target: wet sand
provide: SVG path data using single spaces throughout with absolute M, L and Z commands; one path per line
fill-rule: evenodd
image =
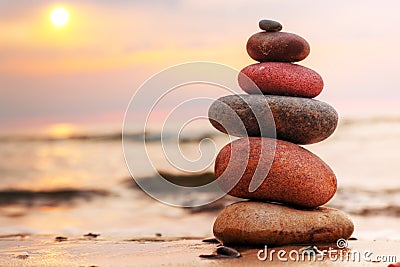
M 386 262 L 379 260 L 376 256 L 396 256 L 396 261 L 400 261 L 400 241 L 368 241 L 362 240 L 348 241 L 349 248 L 344 250 L 337 250 L 343 252 L 356 251 L 361 252 L 361 259 L 354 262 L 350 260 L 336 260 L 327 256 L 322 260 L 312 261 L 292 261 L 288 256 L 291 250 L 298 250 L 305 246 L 292 246 L 269 248 L 268 253 L 271 249 L 286 251 L 287 262 L 278 261 L 277 254 L 273 254 L 273 260 L 260 261 L 257 256 L 258 252 L 261 248 L 235 248 L 243 255 L 239 258 L 217 259 L 203 259 L 198 255 L 214 253 L 217 245 L 202 242 L 201 238 L 189 239 L 182 237 L 169 238 L 159 237 L 130 237 L 125 240 L 111 237 L 90 239 L 79 237 L 68 237 L 67 241 L 59 242 L 55 241 L 55 236 L 45 235 L 28 236 L 14 235 L 0 237 L 0 266 L 285 266 L 289 265 L 296 266 L 386 266 L 393 262 L 393 258 Z M 337 249 L 333 244 L 324 246 L 318 246 L 319 251 L 330 247 Z M 363 260 L 364 253 L 370 251 L 369 262 Z

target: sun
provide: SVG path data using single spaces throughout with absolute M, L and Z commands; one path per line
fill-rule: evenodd
M 68 10 L 62 7 L 57 7 L 51 11 L 50 18 L 51 21 L 53 25 L 57 27 L 61 27 L 65 26 L 68 22 L 70 17 L 69 14 Z
M 60 123 L 51 125 L 47 128 L 47 132 L 52 138 L 61 139 L 70 137 L 76 134 L 77 128 L 75 125 L 67 123 Z

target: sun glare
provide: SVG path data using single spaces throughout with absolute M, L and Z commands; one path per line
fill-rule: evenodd
M 48 132 L 51 137 L 56 138 L 66 138 L 70 137 L 74 134 L 75 134 L 77 129 L 74 125 L 66 123 L 62 123 L 60 124 L 56 124 L 52 125 L 48 128 Z
M 68 23 L 69 19 L 69 13 L 66 8 L 60 7 L 56 7 L 58 8 L 53 9 L 50 15 L 50 19 L 53 25 L 57 27 L 62 27 L 66 25 Z

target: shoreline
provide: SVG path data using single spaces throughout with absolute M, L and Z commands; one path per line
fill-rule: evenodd
M 379 240 L 373 241 L 360 240 L 348 241 L 349 248 L 341 251 L 346 252 L 350 251 L 364 253 L 370 251 L 369 262 L 364 260 L 362 256 L 359 261 L 338 260 L 334 261 L 327 256 L 321 261 L 317 258 L 316 262 L 307 260 L 293 261 L 288 256 L 291 251 L 298 251 L 305 246 L 287 246 L 268 248 L 267 252 L 284 250 L 288 261 L 280 261 L 275 253 L 272 262 L 269 258 L 264 261 L 259 260 L 257 256 L 263 248 L 256 248 L 234 247 L 243 255 L 238 258 L 216 259 L 203 259 L 198 256 L 206 254 L 214 254 L 217 245 L 203 242 L 199 237 L 192 238 L 188 237 L 127 237 L 123 239 L 109 236 L 104 238 L 99 237 L 91 239 L 73 236 L 69 237 L 67 241 L 57 242 L 54 235 L 30 235 L 26 236 L 16 235 L 0 238 L 0 266 L 162 266 L 270 266 L 283 266 L 289 264 L 293 266 L 317 266 L 322 263 L 326 266 L 388 266 L 391 262 L 378 261 L 377 256 L 396 256 L 395 262 L 400 261 L 400 241 Z M 335 248 L 334 244 L 330 245 L 317 246 L 320 251 L 329 247 Z

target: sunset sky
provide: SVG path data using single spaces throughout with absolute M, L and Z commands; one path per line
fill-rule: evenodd
M 20 132 L 49 129 L 56 124 L 70 124 L 79 127 L 120 127 L 124 112 L 133 93 L 150 76 L 170 66 L 190 61 L 209 61 L 221 63 L 239 69 L 255 62 L 247 56 L 245 46 L 248 38 L 258 30 L 258 21 L 263 18 L 276 19 L 284 25 L 283 31 L 293 32 L 305 38 L 311 44 L 311 55 L 300 63 L 321 73 L 325 83 L 324 91 L 317 99 L 331 103 L 344 118 L 356 116 L 399 116 L 400 92 L 399 88 L 400 36 L 399 1 L 361 1 L 274 0 L 238 1 L 128 0 L 107 1 L 103 0 L 71 1 L 60 2 L 40 0 L 36 1 L 20 0 L 12 1 L 0 0 L 0 133 Z M 50 21 L 50 12 L 57 7 L 64 7 L 69 13 L 69 23 L 58 28 Z

